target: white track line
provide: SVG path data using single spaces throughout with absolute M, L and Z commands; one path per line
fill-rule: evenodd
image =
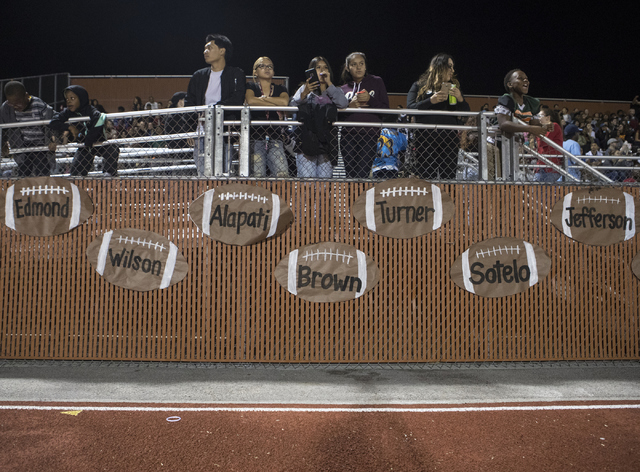
M 145 412 L 284 412 L 301 412 L 324 413 L 344 412 L 349 413 L 431 413 L 454 412 L 486 412 L 507 411 L 592 410 L 625 409 L 640 409 L 640 404 L 617 404 L 615 405 L 559 405 L 475 407 L 388 408 L 351 408 L 339 407 L 335 408 L 327 407 L 295 407 L 291 408 L 281 407 L 189 407 L 176 408 L 156 407 L 113 407 L 83 406 L 79 405 L 59 406 L 11 405 L 0 405 L 0 410 L 36 410 L 51 411 L 55 410 L 76 411 L 80 410 L 84 411 Z

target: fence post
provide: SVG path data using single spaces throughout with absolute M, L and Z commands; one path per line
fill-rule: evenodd
M 216 141 L 215 136 L 215 121 L 216 117 L 214 113 L 214 107 L 211 106 L 207 108 L 205 115 L 204 138 L 204 173 L 205 177 L 213 177 L 213 158 L 215 151 L 215 145 Z
M 501 148 L 502 170 L 502 174 L 500 177 L 496 176 L 498 180 L 512 180 L 512 160 L 511 155 L 512 151 L 512 147 L 510 144 L 511 139 L 510 139 L 503 135 L 500 136 L 501 142 Z
M 478 147 L 479 175 L 480 180 L 487 181 L 489 177 L 488 174 L 487 149 L 487 139 L 488 135 L 486 117 L 481 109 L 479 114 L 478 127 L 478 135 L 479 145 Z
M 246 104 L 241 112 L 241 125 L 239 149 L 239 176 L 244 177 L 249 177 L 250 135 L 250 115 L 249 108 Z
M 216 177 L 223 176 L 225 164 L 224 141 L 223 131 L 224 129 L 224 111 L 221 105 L 215 105 L 215 125 L 214 136 L 215 134 L 214 142 L 215 146 L 214 151 L 214 174 Z

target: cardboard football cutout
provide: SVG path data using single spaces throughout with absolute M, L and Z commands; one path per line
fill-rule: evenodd
M 86 221 L 93 212 L 93 203 L 87 192 L 71 182 L 61 178 L 51 177 L 37 177 L 21 179 L 15 182 L 0 199 L 2 210 L 0 214 L 6 226 L 20 233 L 32 236 L 46 237 L 63 234 L 73 229 Z
M 189 271 L 187 262 L 176 246 L 163 236 L 152 232 L 136 229 L 117 229 L 105 233 L 93 241 L 87 249 L 87 256 L 91 264 L 101 276 L 111 283 L 127 289 L 142 291 L 147 291 L 166 288 L 181 281 Z
M 287 204 L 281 200 L 279 196 L 262 187 L 242 184 L 231 184 L 217 187 L 206 192 L 193 202 L 189 208 L 189 215 L 199 229 L 211 238 L 229 244 L 242 246 L 250 245 L 281 234 L 293 220 L 293 213 Z
M 473 244 L 453 264 L 450 271 L 450 277 L 461 288 L 475 294 L 487 297 L 502 297 L 524 292 L 547 276 L 550 270 L 551 261 L 543 249 L 520 239 L 512 238 L 494 238 Z
M 631 265 L 631 267 L 632 271 L 637 278 L 640 279 L 640 253 L 638 253 L 633 259 Z
M 378 283 L 379 275 L 377 264 L 369 257 L 361 251 L 346 244 L 330 242 L 323 242 L 306 246 L 292 251 L 283 258 L 275 269 L 275 276 L 280 285 L 291 293 L 309 301 L 318 302 L 336 302 L 355 299 L 360 297 Z
M 575 240 L 589 245 L 606 246 L 622 242 L 632 238 L 636 233 L 636 224 L 640 218 L 640 206 L 635 201 L 633 196 L 617 188 L 590 188 L 569 193 L 555 204 L 551 216 L 551 220 L 554 226 L 565 235 Z
M 448 194 L 441 192 L 440 188 L 423 180 L 412 179 L 394 179 L 383 182 L 369 189 L 358 197 L 352 207 L 352 211 L 358 222 L 372 231 L 388 237 L 397 238 L 410 238 L 421 236 L 437 229 L 452 218 L 454 214 L 454 205 Z

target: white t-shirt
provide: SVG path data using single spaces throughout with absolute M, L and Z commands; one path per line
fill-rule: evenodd
M 211 71 L 209 80 L 207 88 L 205 95 L 205 101 L 206 105 L 214 105 L 221 101 L 221 76 L 223 71 L 216 72 Z

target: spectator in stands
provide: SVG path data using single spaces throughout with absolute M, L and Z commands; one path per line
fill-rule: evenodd
M 586 154 L 586 156 L 595 157 L 601 157 L 603 154 L 600 148 L 596 142 L 591 143 L 591 148 Z M 595 178 L 592 173 L 588 171 L 583 169 L 581 172 L 583 181 L 596 181 L 600 179 Z M 585 159 L 585 161 L 589 166 L 594 167 L 599 167 L 603 165 L 603 159 L 597 159 L 593 158 L 591 159 Z
M 601 148 L 605 148 L 608 146 L 608 142 L 611 137 L 611 133 L 610 132 L 608 123 L 605 120 L 600 127 L 596 132 L 596 140 Z
M 159 105 L 155 100 L 153 96 L 150 96 L 148 100 L 149 101 L 145 103 L 145 109 L 150 109 L 154 110 L 159 108 Z
M 82 86 L 73 85 L 65 89 L 64 94 L 67 106 L 63 111 L 54 115 L 49 125 L 52 130 L 62 133 L 63 140 L 70 138 L 80 144 L 72 162 L 70 174 L 74 176 L 85 176 L 93 169 L 94 155 L 100 155 L 104 158 L 103 172 L 114 177 L 117 173 L 117 166 L 119 154 L 119 149 L 116 145 L 110 144 L 95 146 L 104 140 L 104 132 L 105 118 L 99 111 L 90 105 L 88 93 Z M 70 118 L 80 116 L 90 117 L 90 122 L 79 122 L 72 124 L 67 123 Z
M 287 161 L 282 138 L 283 126 L 268 127 L 252 127 L 251 131 L 252 147 L 252 175 L 259 178 L 267 176 L 267 165 L 272 177 L 285 178 L 289 176 Z M 270 58 L 263 56 L 255 61 L 253 67 L 253 81 L 247 84 L 245 95 L 245 101 L 250 106 L 271 106 L 278 107 L 289 106 L 289 94 L 283 85 L 274 84 L 272 80 L 275 73 L 273 63 Z M 281 120 L 283 116 L 281 112 L 273 111 L 251 111 L 251 119 L 259 121 Z
M 563 144 L 563 148 L 571 154 L 575 156 L 579 156 L 583 154 L 580 147 L 576 139 L 580 131 L 578 127 L 574 124 L 570 124 L 565 128 L 564 132 L 565 136 L 565 140 Z M 568 172 L 579 180 L 580 178 L 580 172 L 576 169 L 569 168 Z M 568 165 L 574 164 L 571 160 Z
M 297 167 L 298 177 L 331 178 L 333 174 L 333 166 L 337 161 L 335 146 L 331 143 L 333 130 L 332 123 L 337 117 L 337 108 L 346 108 L 349 102 L 345 96 L 343 90 L 335 86 L 332 70 L 327 60 L 321 56 L 316 56 L 311 60 L 308 69 L 314 69 L 318 79 L 317 81 L 309 77 L 296 92 L 291 100 L 290 105 L 299 107 L 298 119 L 304 123 L 302 127 L 301 145 L 303 154 L 297 154 Z
M 567 107 L 563 107 L 562 110 L 562 118 L 567 124 L 571 123 L 572 119 L 571 115 L 570 115 Z
M 10 81 L 5 84 L 4 92 L 7 99 L 0 108 L 0 124 L 46 120 L 50 120 L 54 112 L 52 108 L 39 98 L 28 94 L 23 84 L 16 81 Z M 16 149 L 47 146 L 51 141 L 51 134 L 48 128 L 40 126 L 29 126 L 31 127 L 12 128 L 4 129 L 2 135 L 2 158 L 9 157 L 10 147 Z M 12 155 L 18 167 L 16 175 L 20 177 L 39 176 L 50 176 L 52 166 L 56 163 L 54 153 L 47 151 L 28 151 Z
M 635 116 L 640 116 L 640 96 L 636 95 L 633 99 L 631 103 L 631 108 L 635 110 Z
M 526 74 L 519 69 L 515 69 L 508 72 L 504 79 L 504 86 L 507 93 L 501 96 L 495 109 L 498 120 L 498 124 L 502 132 L 508 137 L 513 134 L 527 132 L 539 136 L 554 130 L 553 122 L 542 125 L 539 120 L 535 117 L 540 111 L 540 104 L 539 100 L 527 95 L 530 83 Z M 512 115 L 524 122 L 526 124 L 517 123 L 512 121 Z
M 594 141 L 594 134 L 592 129 L 592 125 L 588 122 L 586 122 L 583 129 L 581 129 L 580 133 L 577 140 L 581 147 L 582 152 L 583 156 L 591 147 L 591 145 Z
M 604 155 L 608 156 L 612 156 L 616 154 L 614 153 L 619 149 L 620 145 L 617 138 L 610 138 L 607 142 L 607 148 L 604 153 Z
M 91 106 L 92 106 L 102 113 L 107 113 L 105 109 L 99 102 L 97 99 L 92 99 L 91 102 Z
M 540 124 L 545 125 L 551 124 L 554 128 L 545 134 L 545 137 L 561 147 L 563 146 L 563 132 L 560 123 L 560 119 L 558 113 L 554 111 L 547 106 L 542 106 L 540 112 Z M 548 144 L 538 136 L 538 145 L 537 147 L 538 153 L 543 155 L 556 165 L 562 166 L 562 154 L 552 146 Z M 537 168 L 534 177 L 534 181 L 547 182 L 555 182 L 560 178 L 560 174 L 551 167 Z M 537 164 L 545 165 L 543 161 L 538 161 Z M 549 156 L 559 156 L 557 157 L 547 157 Z
M 176 134 L 187 133 L 189 129 L 187 118 L 185 113 L 177 113 L 173 114 L 167 115 L 165 122 L 165 130 L 166 134 Z M 174 94 L 168 104 L 168 108 L 180 108 L 184 107 L 186 92 L 181 91 Z M 178 149 L 188 147 L 187 139 L 179 139 L 177 140 L 168 140 L 168 147 L 171 149 Z M 176 157 L 183 157 L 181 154 Z
M 386 87 L 381 77 L 369 74 L 367 60 L 365 54 L 361 52 L 353 52 L 347 56 L 342 69 L 341 79 L 344 83 L 342 89 L 349 103 L 348 108 L 370 108 L 389 109 L 389 102 Z M 341 151 L 344 161 L 347 178 L 367 178 L 371 171 L 373 162 L 377 154 L 377 141 L 380 134 L 380 127 L 344 127 L 341 134 Z M 344 121 L 352 122 L 377 123 L 382 123 L 382 116 L 371 113 L 352 113 L 342 117 Z
M 412 86 L 407 96 L 407 108 L 420 110 L 469 111 L 470 107 L 461 92 L 459 82 L 455 75 L 454 62 L 451 56 L 441 52 L 431 59 L 429 67 Z M 417 169 L 413 170 L 423 179 L 441 179 L 452 180 L 456 178 L 459 143 L 458 131 L 454 130 L 430 129 L 417 129 L 415 135 Z M 461 123 L 460 118 L 454 115 L 415 115 L 416 123 L 457 125 Z
M 592 142 L 590 149 L 586 154 L 588 156 L 602 156 L 603 154 L 600 148 L 596 142 Z
M 118 137 L 126 137 L 128 130 L 131 126 L 131 122 L 130 118 L 122 117 L 124 118 L 114 118 L 114 125 L 118 135 Z M 124 113 L 125 111 L 124 106 L 118 106 L 118 113 Z
M 232 58 L 233 48 L 231 41 L 225 36 L 218 34 L 210 34 L 205 38 L 204 59 L 208 66 L 195 72 L 189 82 L 185 103 L 186 107 L 205 105 L 243 105 L 245 97 L 245 75 L 242 69 L 228 65 L 227 61 Z M 205 140 L 198 140 L 194 154 L 198 175 L 203 176 L 205 167 L 203 149 Z M 195 129 L 195 117 L 190 120 L 190 126 Z M 234 113 L 226 113 L 225 117 L 234 117 Z
M 144 106 L 140 97 L 135 95 L 133 103 L 132 111 L 142 111 L 144 108 Z

